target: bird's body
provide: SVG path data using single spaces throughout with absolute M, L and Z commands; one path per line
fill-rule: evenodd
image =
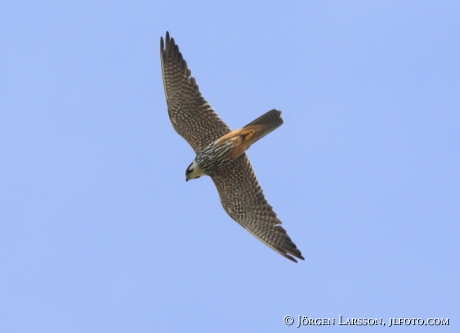
M 240 129 L 232 131 L 213 142 L 197 153 L 197 155 L 195 159 L 186 171 L 186 180 L 198 178 L 203 175 L 213 176 L 220 168 L 240 157 L 254 142 L 275 129 L 280 126 L 283 122 L 280 111 L 276 110 L 272 110 L 255 120 L 259 123 L 254 126 L 253 122 Z
M 217 187 L 223 207 L 230 216 L 252 234 L 273 249 L 285 257 L 296 262 L 292 256 L 303 259 L 301 253 L 281 226 L 281 222 L 267 201 L 259 184 L 249 160 L 245 152 L 251 145 L 283 124 L 280 110 L 271 110 L 242 128 L 232 131 L 218 116 L 207 101 L 202 97 L 197 84 L 173 39 L 166 32 L 166 44 L 161 37 L 160 49 L 162 64 L 163 80 L 168 107 L 168 113 L 173 126 L 178 133 L 187 140 L 196 153 L 196 157 L 186 171 L 186 180 L 194 179 L 204 175 L 210 176 Z

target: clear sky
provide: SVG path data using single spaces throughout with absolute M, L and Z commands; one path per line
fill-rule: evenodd
M 90 1 L 3 1 L 0 5 L 0 332 L 291 332 L 315 328 L 297 327 L 297 316 L 336 319 L 335 325 L 320 328 L 321 332 L 340 332 L 339 314 L 346 318 L 382 318 L 388 327 L 390 318 L 450 318 L 450 326 L 427 327 L 426 332 L 459 332 L 460 310 L 460 1 L 104 1 Z M 205 97 L 233 130 L 242 126 L 274 107 L 283 111 L 284 124 L 248 150 L 264 192 L 306 260 L 295 264 L 280 256 L 245 231 L 224 212 L 211 179 L 207 177 L 185 183 L 185 170 L 195 156 L 190 146 L 173 130 L 168 117 L 160 69 L 159 44 L 167 29 L 176 40 Z M 367 326 L 352 329 L 376 333 L 380 328 Z M 282 320 L 288 314 L 296 321 L 289 327 Z

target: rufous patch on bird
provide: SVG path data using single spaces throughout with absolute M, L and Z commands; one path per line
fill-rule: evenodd
M 263 125 L 255 125 L 233 131 L 225 135 L 217 141 L 217 145 L 220 145 L 228 143 L 233 147 L 226 156 L 226 158 L 231 159 L 237 158 L 242 154 L 258 139 L 260 134 L 265 126 Z

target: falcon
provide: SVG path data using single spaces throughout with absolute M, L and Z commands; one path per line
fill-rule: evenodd
M 229 216 L 262 242 L 280 254 L 293 262 L 297 262 L 296 258 L 304 260 L 301 253 L 287 234 L 271 205 L 267 201 L 247 155 L 246 151 L 252 144 L 282 125 L 281 111 L 273 109 L 242 128 L 232 131 L 228 125 L 221 119 L 201 94 L 199 88 L 173 38 L 172 39 L 167 31 L 165 40 L 161 36 L 160 45 L 160 51 L 163 81 L 167 104 L 169 117 L 174 128 L 191 146 L 196 153 L 196 157 L 186 170 L 186 181 L 206 175 L 211 177 L 218 191 L 223 208 Z

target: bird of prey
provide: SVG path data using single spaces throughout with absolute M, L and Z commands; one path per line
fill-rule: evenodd
M 165 41 L 161 36 L 160 45 L 160 51 L 163 81 L 167 104 L 169 117 L 175 130 L 188 142 L 196 153 L 196 157 L 186 171 L 186 180 L 195 179 L 203 175 L 210 176 L 217 188 L 224 209 L 228 215 L 253 235 L 278 253 L 292 261 L 297 262 L 294 257 L 304 260 L 301 253 L 287 234 L 271 205 L 267 202 L 245 151 L 254 143 L 280 126 L 283 122 L 280 111 L 276 110 L 269 111 L 242 128 L 234 131 L 221 119 L 206 100 L 202 97 L 199 88 L 173 38 L 172 39 L 167 31 Z

